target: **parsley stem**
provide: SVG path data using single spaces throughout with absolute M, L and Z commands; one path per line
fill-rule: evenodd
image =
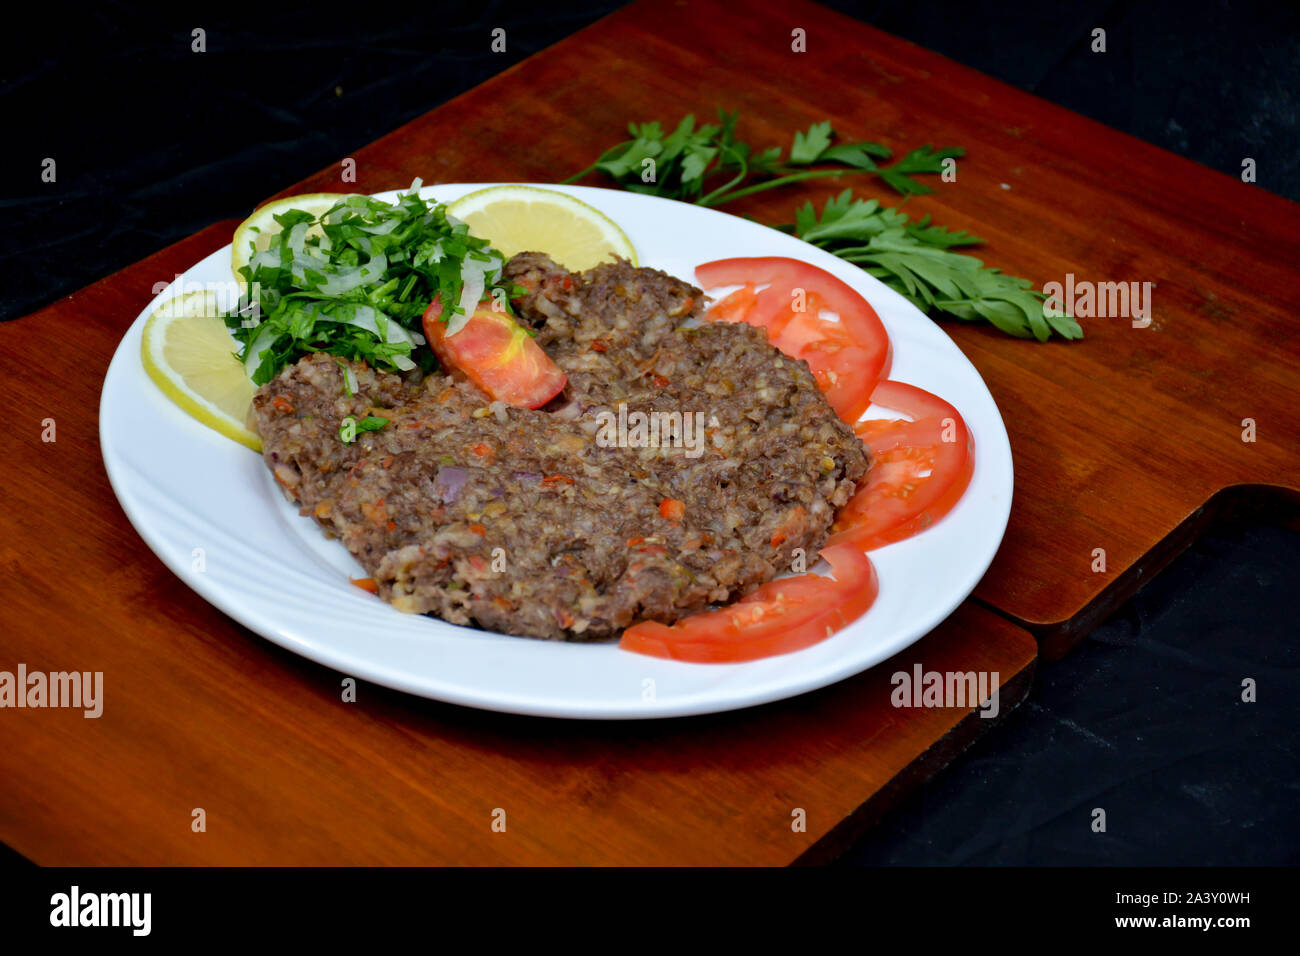
M 576 182 L 597 169 L 598 163 L 593 163 L 589 167 L 559 182 L 563 185 L 571 184 Z
M 697 204 L 709 206 L 716 197 L 723 195 L 730 189 L 742 182 L 748 175 L 748 164 L 744 155 L 733 148 L 724 144 L 721 148 L 736 157 L 739 162 L 739 171 L 730 181 L 697 200 Z
M 848 174 L 864 172 L 864 170 L 852 169 L 843 169 L 839 170 L 828 170 L 810 171 L 783 176 L 724 194 L 719 198 L 717 190 L 697 202 L 702 205 L 716 206 L 769 189 L 804 180 L 831 176 L 836 177 Z
M 572 184 L 599 168 L 600 164 L 607 161 L 633 145 L 635 141 L 629 140 L 614 146 L 602 153 L 593 164 L 573 176 L 561 181 L 561 184 Z

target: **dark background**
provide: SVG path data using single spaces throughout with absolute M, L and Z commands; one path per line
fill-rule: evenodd
M 308 15 L 247 3 L 187 11 L 121 6 L 23 5 L 24 23 L 8 18 L 0 44 L 0 116 L 7 141 L 0 153 L 0 320 L 26 314 L 221 219 L 243 217 L 261 200 L 619 7 L 618 2 L 429 4 L 312 6 Z M 1300 536 L 1279 527 L 1241 522 L 1214 530 L 1060 663 L 1042 666 L 1028 701 L 1000 727 L 897 809 L 846 857 L 847 864 L 1259 864 L 1300 862 L 1300 760 L 1295 752 L 1300 703 L 1294 581 L 1300 576 Z M 1237 177 L 1244 157 L 1257 159 L 1258 187 L 1300 200 L 1300 8 L 1296 4 L 1148 2 L 853 3 L 833 0 L 829 5 L 1081 113 Z M 491 54 L 486 38 L 495 26 L 507 29 L 508 53 Z M 1259 682 L 1258 703 L 1239 703 L 1243 677 Z M 1107 808 L 1108 833 L 1090 832 L 1091 808 Z M 1107 55 L 1090 53 L 1091 30 L 1107 29 Z M 39 180 L 44 157 L 57 159 L 57 184 Z M 207 53 L 189 50 L 194 27 L 206 29 Z

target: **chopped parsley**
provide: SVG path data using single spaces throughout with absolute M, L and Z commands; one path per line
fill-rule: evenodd
M 504 259 L 486 240 L 471 236 L 467 226 L 448 217 L 444 205 L 420 198 L 418 180 L 392 204 L 361 195 L 345 196 L 320 218 L 293 208 L 273 217 L 282 230 L 240 270 L 250 290 L 240 308 L 226 317 L 226 323 L 241 347 L 239 355 L 255 384 L 268 382 L 284 367 L 307 353 L 325 353 L 388 370 L 435 369 L 436 360 L 420 332 L 422 316 L 435 295 L 444 302 L 442 318 L 454 332 L 466 321 L 479 299 L 498 285 Z M 262 316 L 259 322 L 247 319 L 250 314 Z
M 350 417 L 344 418 L 339 429 L 339 439 L 346 444 L 351 444 L 359 433 L 378 431 L 382 429 L 390 423 L 390 419 L 379 416 L 368 416 L 358 421 Z

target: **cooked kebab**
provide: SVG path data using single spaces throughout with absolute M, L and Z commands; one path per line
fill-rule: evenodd
M 612 636 L 640 618 L 670 622 L 712 604 L 731 600 L 792 567 L 800 553 L 810 568 L 835 516 L 869 466 L 862 444 L 828 405 L 805 363 L 787 358 L 767 343 L 765 332 L 744 324 L 686 324 L 703 312 L 702 291 L 662 272 L 619 261 L 573 275 L 535 252 L 510 259 L 505 276 L 525 291 L 515 304 L 522 321 L 536 329 L 536 340 L 568 377 L 563 392 L 540 410 L 495 403 L 470 382 L 444 374 L 398 376 L 323 354 L 306 356 L 260 389 L 253 403 L 267 463 L 291 500 L 343 543 L 373 578 L 381 597 L 401 609 L 520 636 L 583 640 Z M 345 419 L 361 422 L 371 415 L 390 423 L 345 443 L 339 435 Z M 664 424 L 657 447 L 646 447 L 634 425 L 639 411 Z

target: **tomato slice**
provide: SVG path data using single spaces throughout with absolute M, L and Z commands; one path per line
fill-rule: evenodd
M 728 285 L 747 284 L 782 284 L 799 268 L 807 265 L 798 260 L 787 257 L 734 257 L 704 263 L 696 268 L 696 279 L 706 288 Z M 806 266 L 811 269 L 816 267 Z
M 718 260 L 696 267 L 696 279 L 705 288 L 739 284 L 743 286 L 713 305 L 705 316 L 709 319 L 731 322 L 742 321 L 768 330 L 770 337 L 791 311 L 794 289 L 808 287 L 796 281 L 800 274 L 795 267 L 806 265 L 794 259 L 778 257 L 754 257 Z M 761 291 L 755 288 L 760 285 L 765 286 Z
M 707 316 L 710 320 L 732 323 L 746 321 L 757 303 L 758 295 L 753 284 L 745 284 L 714 304 L 708 309 Z
M 821 555 L 830 563 L 834 579 L 810 573 L 768 582 L 733 605 L 688 617 L 671 626 L 652 621 L 640 622 L 625 630 L 619 645 L 622 649 L 653 656 L 700 663 L 736 663 L 792 652 L 819 642 L 863 615 L 874 602 L 879 587 L 873 563 L 859 548 L 841 545 L 824 548 Z
M 829 543 L 833 545 L 851 545 L 868 551 L 921 532 L 945 516 L 964 494 L 975 466 L 973 439 L 959 412 L 948 402 L 924 390 L 901 382 L 885 381 L 871 395 L 873 403 L 912 415 L 914 420 L 869 420 L 858 423 L 854 431 L 871 452 L 872 466 L 863 485 L 838 514 Z
M 423 328 L 429 343 L 446 369 L 462 374 L 492 398 L 517 407 L 539 408 L 562 391 L 567 381 L 566 375 L 522 327 L 508 313 L 494 310 L 490 299 L 480 303 L 463 328 L 448 337 L 446 326 L 440 319 L 442 308 L 440 298 L 434 298 L 423 317 Z
M 871 404 L 871 390 L 863 384 L 873 373 L 875 357 L 870 349 L 859 344 L 843 323 L 830 322 L 819 317 L 816 312 L 822 304 L 815 293 L 807 293 L 807 310 L 800 312 L 790 312 L 774 334 L 769 333 L 770 341 L 786 355 L 806 361 L 828 402 L 845 422 L 856 422 Z
M 741 321 L 766 329 L 770 342 L 788 356 L 806 361 L 834 410 L 847 422 L 855 422 L 871 403 L 872 389 L 887 375 L 891 357 L 890 341 L 882 323 L 868 302 L 848 284 L 824 270 L 795 259 L 780 257 L 721 259 L 696 267 L 696 279 L 706 288 L 737 284 L 742 287 L 715 304 L 706 315 L 710 320 Z M 820 317 L 822 309 L 838 313 L 839 322 Z

